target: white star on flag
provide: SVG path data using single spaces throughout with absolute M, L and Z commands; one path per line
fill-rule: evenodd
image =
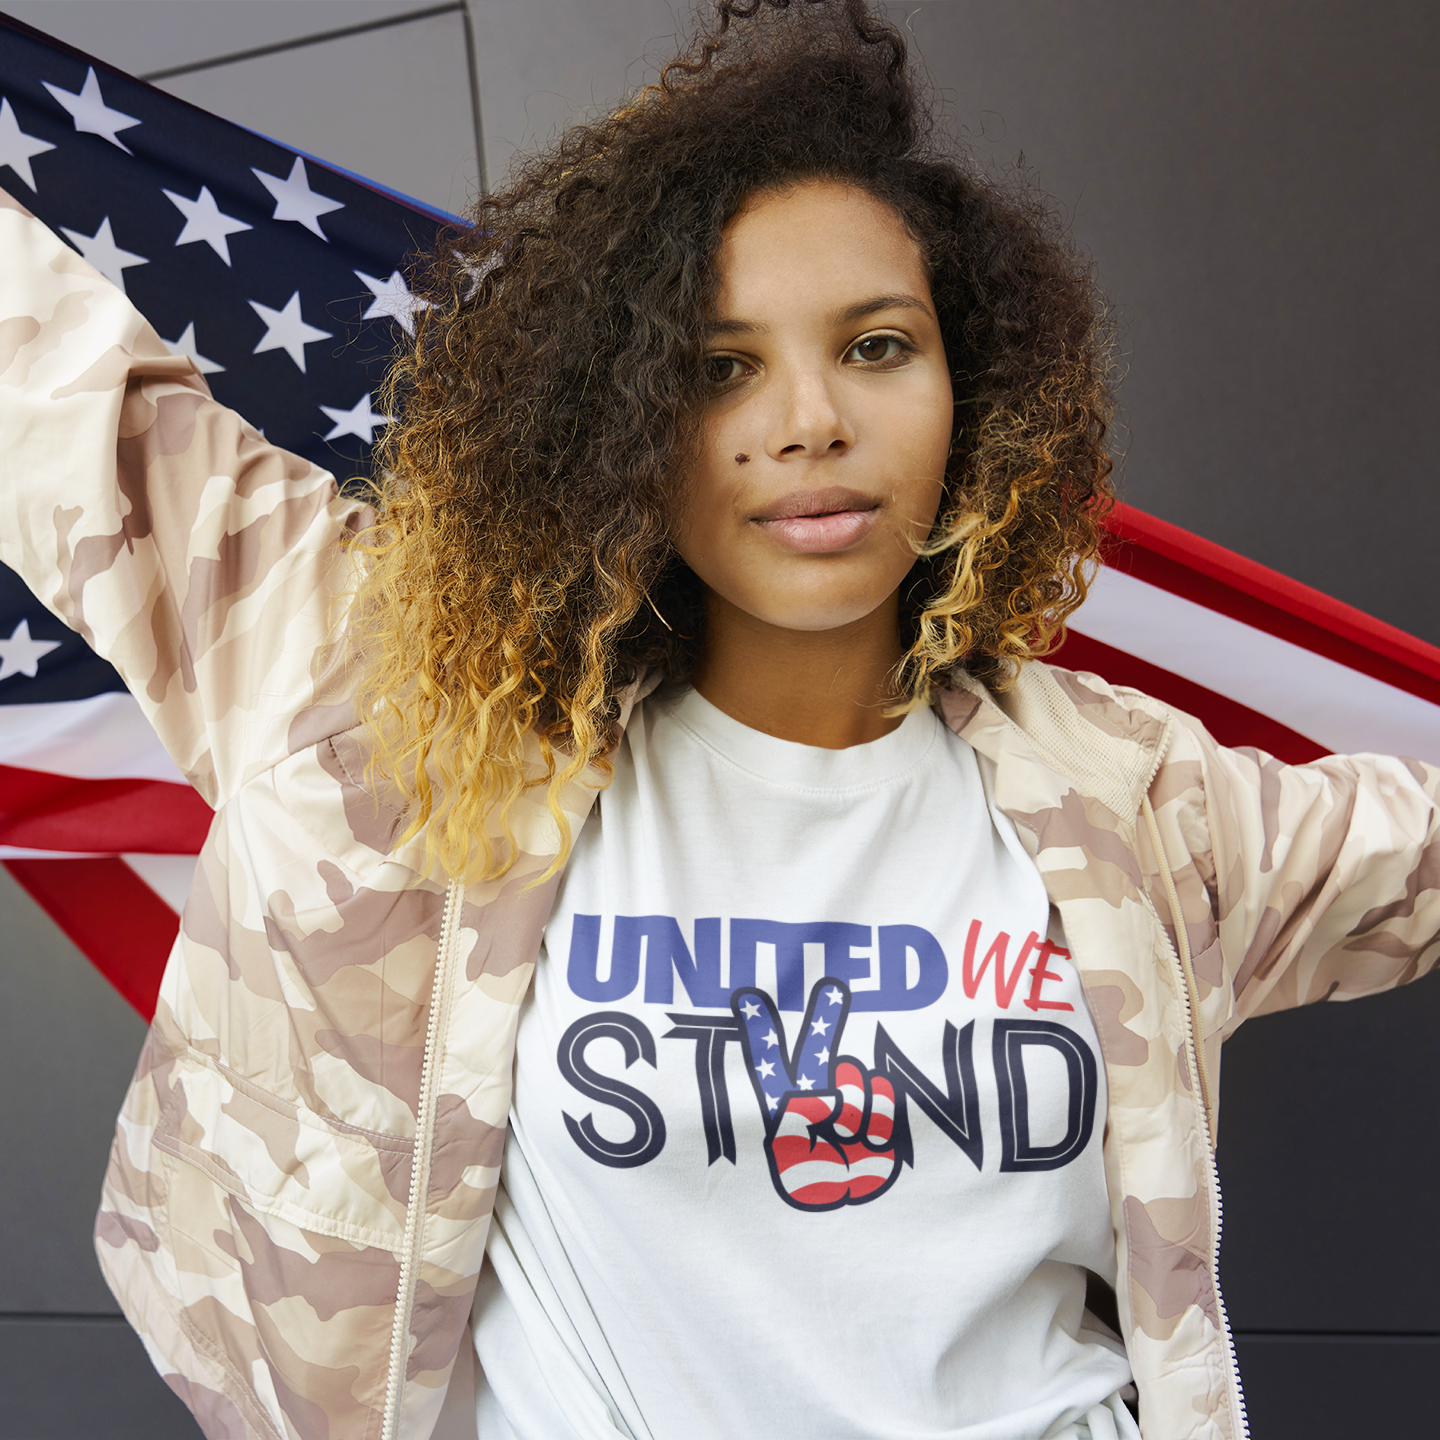
M 757 1003 L 752 1000 L 743 1001 L 741 1007 L 743 1015 L 747 1018 L 754 1018 L 758 1016 L 760 1012 L 760 1008 Z
M 284 349 L 303 374 L 306 370 L 304 348 L 306 344 L 331 337 L 331 333 L 323 331 L 304 322 L 301 314 L 299 293 L 297 289 L 282 310 L 276 310 L 252 300 L 248 302 L 267 326 L 267 331 L 252 352 L 256 354 L 275 349 Z
M 388 316 L 397 321 L 408 335 L 414 335 L 414 315 L 417 310 L 428 307 L 429 302 L 412 294 L 399 271 L 394 271 L 386 281 L 357 270 L 355 274 L 371 291 L 374 299 L 362 318 L 369 319 Z
M 463 297 L 467 301 L 473 298 L 486 274 L 498 264 L 499 255 L 491 255 L 478 265 L 468 262 L 458 250 L 452 250 L 452 254 L 460 263 L 470 282 Z
M 764 1038 L 767 1046 L 773 1047 L 778 1045 L 778 1037 L 773 1027 Z
M 38 641 L 31 638 L 27 619 L 22 618 L 8 639 L 0 639 L 0 682 L 18 673 L 33 678 L 38 674 L 38 659 L 59 647 L 60 642 Z
M 843 996 L 841 991 L 837 987 L 832 987 L 826 993 L 826 998 L 831 1005 L 835 1005 L 841 1003 Z
M 775 1065 L 771 1062 L 762 1060 L 755 1068 L 758 1074 L 763 1078 L 770 1078 L 775 1072 Z
M 201 375 L 225 372 L 225 367 L 199 354 L 195 334 L 195 326 L 192 320 L 176 341 L 162 340 L 172 355 L 183 355 L 190 358 Z
M 30 161 L 32 157 L 56 148 L 54 144 L 26 134 L 22 131 L 8 99 L 0 99 L 0 168 L 8 167 L 34 192 L 38 193 Z
M 831 1053 L 827 1047 L 822 1047 L 817 1053 L 817 1059 L 822 1064 L 828 1064 L 831 1057 Z
M 185 217 L 185 225 L 175 242 L 176 246 L 203 241 L 209 245 L 228 267 L 231 263 L 227 236 L 252 229 L 251 225 L 221 212 L 208 187 L 202 185 L 199 196 L 194 201 L 168 189 L 162 191 Z
M 773 1112 L 778 1107 L 778 1099 L 765 1092 L 765 1098 L 769 1110 Z
M 392 417 L 374 412 L 371 405 L 372 393 L 366 392 L 349 411 L 323 405 L 319 407 L 333 423 L 333 427 L 323 438 L 328 441 L 344 435 L 353 435 L 368 444 L 373 444 L 373 433 L 376 428 L 392 423 Z
M 814 1082 L 810 1077 L 802 1075 L 797 1082 L 798 1088 L 803 1091 L 808 1091 L 814 1088 Z
M 344 207 L 342 203 L 311 191 L 303 159 L 296 156 L 288 178 L 273 176 L 252 167 L 252 171 L 277 202 L 272 219 L 299 222 L 321 239 L 329 241 L 318 222 L 318 217 Z
M 827 1022 L 822 1019 L 817 1018 L 812 1022 L 811 1029 L 812 1035 L 824 1035 L 828 1030 L 829 1026 Z
M 125 269 L 149 263 L 147 258 L 118 247 L 113 236 L 110 219 L 106 216 L 92 237 L 61 226 L 62 233 L 69 238 L 85 259 L 109 280 L 124 290 L 125 284 L 123 273 Z
M 48 82 L 43 82 L 48 92 L 71 115 L 77 132 L 94 134 L 102 137 L 128 154 L 132 153 L 126 145 L 117 138 L 117 132 L 141 124 L 138 119 L 108 106 L 104 103 L 95 71 L 90 67 L 80 93 L 70 92 Z

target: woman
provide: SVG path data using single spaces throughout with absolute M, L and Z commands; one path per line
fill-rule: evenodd
M 211 1436 L 429 1436 L 469 1324 L 480 1366 L 476 1412 L 481 1436 L 1136 1436 L 1222 1438 L 1245 1432 L 1238 1378 L 1215 1277 L 1220 1205 L 1212 1157 L 1220 1041 L 1248 1014 L 1408 981 L 1433 961 L 1436 771 L 1374 756 L 1293 767 L 1220 747 L 1188 716 L 1039 661 L 1080 599 L 1107 490 L 1105 371 L 1095 297 L 1040 213 L 962 169 L 931 141 L 900 37 L 856 4 L 721 8 L 715 28 L 632 104 L 528 163 L 442 256 L 398 391 L 377 516 L 217 406 L 117 293 L 15 206 L 4 221 L 2 558 L 118 666 L 217 815 L 112 1154 L 96 1236 L 104 1271 L 158 1366 Z

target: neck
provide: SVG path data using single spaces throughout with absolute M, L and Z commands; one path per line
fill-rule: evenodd
M 892 673 L 902 654 L 898 625 L 898 594 L 869 615 L 831 631 L 792 631 L 765 623 L 710 592 L 706 599 L 706 644 L 695 670 L 694 683 L 701 696 L 740 723 L 778 738 L 829 749 L 842 749 L 877 739 L 898 727 L 902 718 L 886 716 L 883 710 L 897 699 Z

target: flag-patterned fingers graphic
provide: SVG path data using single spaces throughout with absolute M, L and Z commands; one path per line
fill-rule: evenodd
M 819 1096 L 788 1094 L 767 1147 L 773 1177 L 780 1194 L 798 1208 L 814 1211 L 874 1199 L 894 1181 L 899 1169 L 892 1140 L 894 1094 L 889 1080 L 868 1075 L 858 1063 L 848 1059 L 837 1065 L 837 1079 L 845 1087 Z
M 813 988 L 793 1055 L 788 1050 L 783 1022 L 769 997 L 754 989 L 736 991 L 731 1002 L 740 1024 L 747 1067 L 767 1125 L 765 1148 L 773 1182 L 782 1199 L 801 1210 L 826 1210 L 874 1199 L 894 1181 L 899 1169 L 892 1140 L 895 1098 L 890 1081 L 870 1074 L 858 1060 L 836 1054 L 850 1006 L 850 992 L 845 983 L 827 978 Z
M 787 1090 L 809 1095 L 833 1089 L 833 1060 L 851 1005 L 849 986 L 827 977 L 813 987 L 792 1056 L 787 1044 L 784 1023 L 770 996 L 749 986 L 732 993 L 731 1007 L 741 1025 L 742 1040 L 752 1084 L 764 1114 L 773 1127 Z
M 841 1105 L 834 1118 L 834 1128 L 841 1139 L 848 1141 L 862 1135 L 872 1146 L 887 1146 L 892 1136 L 895 1098 L 892 1083 L 884 1077 L 871 1076 L 867 1085 L 866 1071 L 856 1062 L 845 1058 L 836 1066 L 835 1083 L 841 1098 Z

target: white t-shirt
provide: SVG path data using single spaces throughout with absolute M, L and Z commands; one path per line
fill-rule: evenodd
M 1031 1440 L 1139 1434 L 1116 1394 L 1131 1378 L 1121 1345 L 1081 1328 L 1086 1268 L 1113 1282 L 1116 1262 L 1101 1152 L 1107 1093 L 1098 1041 L 1041 879 L 1007 820 L 989 806 L 979 757 L 927 710 L 877 741 L 835 752 L 749 730 L 691 691 L 647 698 L 631 721 L 609 786 L 570 859 L 518 1030 L 515 1093 L 497 1208 L 474 1312 L 480 1440 L 558 1440 L 625 1435 L 641 1440 L 900 1440 Z

